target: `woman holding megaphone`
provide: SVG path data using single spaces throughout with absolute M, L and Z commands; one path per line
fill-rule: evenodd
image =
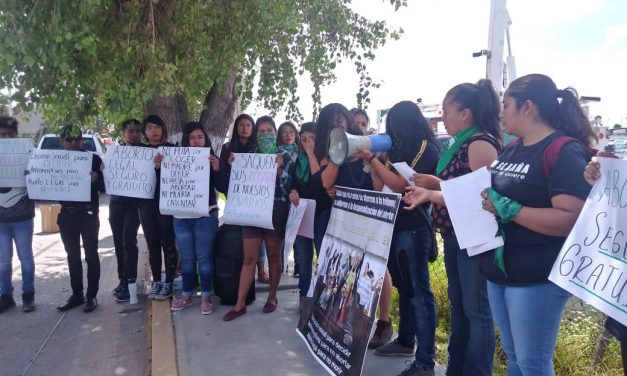
M 410 189 L 403 199 L 410 205 L 407 209 L 411 210 L 426 202 L 434 202 L 434 224 L 443 237 L 445 264 L 448 281 L 448 296 L 451 303 L 451 334 L 449 339 L 447 375 L 492 375 L 495 340 L 494 325 L 488 299 L 486 278 L 480 270 L 479 257 L 469 257 L 467 253 L 459 248 L 454 229 L 447 211 L 439 185 L 439 181 L 452 179 L 491 165 L 502 148 L 499 117 L 500 107 L 499 99 L 489 80 L 483 79 L 474 84 L 470 83 L 459 84 L 448 91 L 443 102 L 443 122 L 448 133 L 453 137 L 445 146 L 437 166 L 436 175 L 420 174 L 414 175 L 415 186 Z
M 414 374 L 426 374 L 434 369 L 436 316 L 435 298 L 431 291 L 428 265 L 430 250 L 435 240 L 430 223 L 430 204 L 424 204 L 411 210 L 400 210 L 396 218 L 388 262 L 388 266 L 394 286 L 398 288 L 400 320 L 397 339 L 378 348 L 374 354 L 386 356 L 397 355 L 414 356 L 414 347 L 416 343 L 415 359 L 408 370 Z M 382 162 L 369 151 L 361 150 L 356 154 L 372 167 L 372 171 L 378 178 L 373 180 L 375 189 L 381 190 L 384 184 L 394 192 L 403 193 L 407 182 L 396 170 L 392 163 L 407 163 L 416 173 L 435 174 L 439 156 L 439 149 L 432 130 L 416 103 L 404 101 L 394 105 L 388 113 L 386 121 L 386 132 L 393 141 L 392 148 L 387 154 L 387 162 Z

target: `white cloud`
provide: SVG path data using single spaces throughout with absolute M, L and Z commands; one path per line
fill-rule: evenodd
M 624 41 L 627 42 L 627 23 L 620 24 L 606 27 L 605 27 L 604 31 L 606 36 L 607 44 L 611 46 L 617 44 Z

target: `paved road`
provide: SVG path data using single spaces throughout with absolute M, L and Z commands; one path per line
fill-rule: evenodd
M 110 293 L 117 284 L 116 264 L 108 218 L 108 209 L 105 196 L 101 196 L 99 252 L 101 261 L 101 272 L 100 291 L 98 297 L 99 305 L 94 312 L 85 315 L 79 307 L 62 314 L 54 308 L 65 300 L 71 293 L 65 252 L 58 233 L 52 234 L 41 234 L 41 217 L 38 209 L 35 221 L 35 234 L 33 242 L 36 267 L 36 297 L 37 311 L 25 315 L 21 310 L 21 277 L 19 261 L 15 254 L 13 265 L 14 292 L 18 307 L 0 315 L 0 374 L 4 376 L 39 375 L 53 376 L 60 375 L 124 375 L 141 376 L 150 374 L 150 327 L 145 295 L 141 295 L 139 305 L 117 304 Z M 140 238 L 140 280 L 144 275 L 144 265 L 147 260 L 145 242 Z

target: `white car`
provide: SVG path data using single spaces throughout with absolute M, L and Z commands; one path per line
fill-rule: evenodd
M 99 134 L 82 134 L 83 142 L 83 148 L 87 151 L 93 152 L 97 154 L 101 157 L 105 154 L 106 150 L 106 146 Z M 41 139 L 36 149 L 57 150 L 63 149 L 59 139 L 59 136 L 54 134 L 45 134 Z

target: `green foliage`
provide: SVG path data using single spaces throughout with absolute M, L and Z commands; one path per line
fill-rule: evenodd
M 299 121 L 303 118 L 298 109 L 297 78 L 307 72 L 314 86 L 315 112 L 321 104 L 320 87 L 334 80 L 333 69 L 343 60 L 353 60 L 360 77 L 359 106 L 367 106 L 369 89 L 376 85 L 368 73 L 366 63 L 374 58 L 374 51 L 389 38 L 398 38 L 402 31 L 390 29 L 384 22 L 367 20 L 350 9 L 351 0 L 213 0 L 209 1 L 187 0 L 3 0 L 0 12 L 0 86 L 10 88 L 14 99 L 26 109 L 37 103 L 51 121 L 86 121 L 96 117 L 115 122 L 129 116 L 140 116 L 148 102 L 155 98 L 183 94 L 192 114 L 198 114 L 212 85 L 223 85 L 228 73 L 235 69 L 240 75 L 238 90 L 244 106 L 253 99 L 272 111 L 287 110 L 290 118 Z M 397 10 L 406 4 L 406 0 L 389 0 Z

